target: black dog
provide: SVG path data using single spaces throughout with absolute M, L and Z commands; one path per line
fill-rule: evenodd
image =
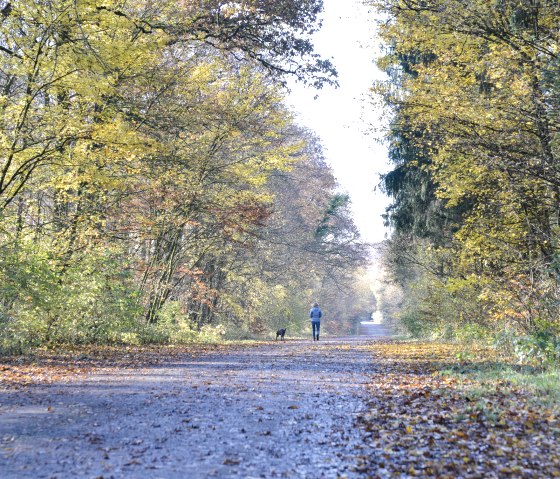
M 278 329 L 276 333 L 276 341 L 280 335 L 281 340 L 284 340 L 285 332 L 286 334 L 286 329 Z

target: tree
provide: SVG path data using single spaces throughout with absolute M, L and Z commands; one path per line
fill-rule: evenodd
M 391 49 L 383 64 L 398 76 L 397 88 L 385 88 L 385 98 L 397 111 L 398 132 L 421 155 L 404 174 L 410 176 L 419 162 L 423 163 L 422 172 L 435 187 L 435 200 L 460 213 L 451 241 L 437 253 L 454 252 L 445 273 L 444 286 L 456 294 L 460 281 L 469 290 L 475 285 L 476 295 L 487 320 L 506 319 L 520 330 L 530 332 L 545 328 L 557 329 L 557 261 L 558 190 L 556 142 L 558 85 L 553 72 L 557 64 L 558 32 L 555 26 L 559 7 L 555 2 L 481 1 L 440 1 L 391 0 L 375 3 L 390 17 L 381 32 Z M 406 194 L 409 204 L 415 203 L 414 192 Z M 417 59 L 403 67 L 403 60 Z M 397 180 L 397 172 L 387 178 Z
M 72 337 L 72 312 L 61 305 L 80 303 L 81 319 L 93 332 L 95 309 L 86 305 L 136 300 L 149 324 L 155 324 L 166 303 L 180 301 L 199 326 L 211 321 L 230 266 L 242 249 L 252 247 L 257 229 L 265 228 L 272 196 L 265 185 L 273 172 L 281 172 L 292 164 L 303 143 L 284 133 L 290 122 L 279 88 L 288 74 L 319 86 L 336 80 L 333 65 L 314 54 L 308 35 L 317 27 L 322 1 L 240 2 L 104 2 L 54 0 L 44 3 L 23 2 L 2 4 L 0 24 L 0 106 L 2 110 L 0 140 L 0 249 L 6 253 L 0 275 L 9 298 L 2 301 L 1 326 L 15 332 L 20 318 L 36 318 L 32 329 L 38 341 Z M 42 271 L 43 283 L 29 282 L 28 270 Z M 81 340 L 100 339 L 100 334 L 86 333 Z M 109 273 L 116 263 L 122 264 L 117 272 Z M 88 289 L 94 278 L 99 287 Z M 114 339 L 122 330 L 116 327 Z M 108 321 L 119 322 L 118 315 Z

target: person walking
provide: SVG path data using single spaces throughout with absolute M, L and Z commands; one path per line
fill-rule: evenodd
M 322 312 L 317 303 L 314 303 L 310 311 L 309 316 L 311 320 L 313 339 L 319 341 L 320 325 L 320 321 L 322 316 Z

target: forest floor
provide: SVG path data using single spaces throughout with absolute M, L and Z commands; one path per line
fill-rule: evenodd
M 362 418 L 368 431 L 367 444 L 374 451 L 367 461 L 369 477 L 375 478 L 500 479 L 504 478 L 548 479 L 560 476 L 560 388 L 558 371 L 518 365 L 502 358 L 493 349 L 471 346 L 468 351 L 456 344 L 391 341 L 373 343 L 370 348 L 372 355 L 369 412 Z
M 307 341 L 263 342 L 258 344 L 177 348 L 100 349 L 61 356 L 45 354 L 30 358 L 14 358 L 0 363 L 0 476 L 4 479 L 53 478 L 318 478 L 534 478 L 560 477 L 560 409 L 556 400 L 546 401 L 542 394 L 513 380 L 484 376 L 484 371 L 497 369 L 493 356 L 476 351 L 467 358 L 451 345 L 394 341 L 390 339 L 357 337 Z

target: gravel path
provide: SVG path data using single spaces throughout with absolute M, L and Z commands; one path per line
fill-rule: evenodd
M 244 478 L 354 478 L 367 477 L 360 467 L 360 457 L 366 454 L 363 430 L 355 425 L 357 417 L 366 407 L 368 375 L 371 371 L 371 356 L 365 339 L 350 338 L 324 341 L 287 341 L 185 357 L 156 367 L 102 371 L 75 383 L 32 387 L 22 391 L 0 389 L 0 475 L 3 479 L 44 478 Z

